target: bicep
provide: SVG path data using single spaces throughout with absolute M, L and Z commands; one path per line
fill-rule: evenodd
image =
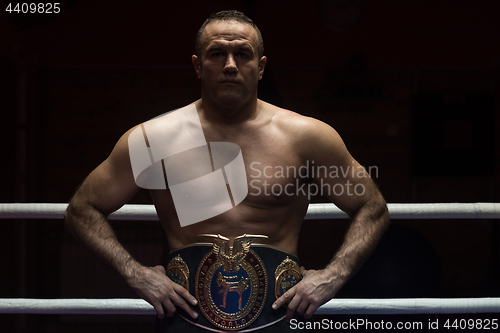
M 76 193 L 72 201 L 93 206 L 105 215 L 107 215 L 118 209 L 127 202 L 139 189 L 134 180 L 129 157 L 127 140 L 129 131 L 119 141 L 107 159 L 90 173 Z
M 352 217 L 362 205 L 369 201 L 371 197 L 377 193 L 376 187 L 367 171 L 352 157 L 340 136 L 334 129 L 322 123 L 317 125 L 312 142 L 316 145 L 316 149 L 311 149 L 311 153 L 310 157 L 314 162 L 312 173 L 314 182 L 322 189 L 322 193 L 332 201 L 337 206 Z
M 356 160 L 352 159 L 350 164 L 344 164 L 336 165 L 335 168 L 338 168 L 342 174 L 338 176 L 315 179 L 315 182 L 321 182 L 323 189 L 323 193 L 338 207 L 347 213 L 352 217 L 363 205 L 369 202 L 377 196 L 378 191 L 373 181 L 368 173 Z

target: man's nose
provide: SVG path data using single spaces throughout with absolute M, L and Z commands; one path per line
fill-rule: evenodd
M 234 57 L 230 52 L 227 56 L 225 64 L 224 69 L 223 69 L 225 73 L 236 73 L 238 69 L 236 65 L 236 63 Z

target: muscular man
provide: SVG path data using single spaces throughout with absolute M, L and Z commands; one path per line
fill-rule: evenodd
M 385 201 L 367 173 L 349 153 L 337 132 L 327 124 L 269 104 L 257 98 L 257 86 L 264 73 L 267 59 L 263 54 L 263 42 L 260 32 L 253 22 L 240 12 L 226 11 L 212 15 L 200 29 L 196 42 L 196 55 L 192 55 L 192 64 L 201 84 L 201 98 L 188 106 L 159 118 L 166 121 L 147 123 L 134 127 L 122 136 L 107 159 L 90 174 L 73 197 L 65 215 L 66 227 L 99 257 L 113 267 L 139 295 L 153 306 L 160 319 L 187 323 L 187 327 L 207 326 L 211 329 L 228 328 L 209 316 L 225 311 L 227 297 L 238 299 L 234 312 L 246 311 L 242 300 L 249 303 L 253 296 L 243 296 L 257 285 L 262 267 L 248 268 L 251 262 L 262 260 L 268 269 L 266 305 L 255 303 L 252 312 L 238 322 L 228 324 L 241 328 L 266 327 L 275 332 L 279 321 L 272 319 L 275 312 L 290 321 L 295 313 L 309 319 L 321 305 L 330 300 L 354 273 L 372 251 L 389 222 Z M 170 246 L 182 264 L 173 269 L 168 277 L 163 266 L 146 267 L 137 262 L 118 242 L 106 217 L 126 203 L 139 189 L 132 153 L 134 132 L 146 141 L 143 149 L 153 149 L 153 139 L 173 132 L 172 140 L 161 142 L 159 149 L 168 149 L 200 125 L 198 133 L 207 143 L 226 142 L 235 144 L 241 151 L 248 189 L 246 196 L 238 203 L 227 184 L 233 207 L 201 221 L 182 223 L 180 209 L 175 198 L 174 187 L 180 184 L 171 184 L 172 174 L 183 170 L 168 171 L 168 158 L 159 164 L 168 179 L 165 189 L 150 187 L 153 200 Z M 298 277 L 293 270 L 274 280 L 275 267 L 296 258 L 299 233 L 309 202 L 312 185 L 352 218 L 343 244 L 329 264 L 321 270 L 306 270 L 302 267 Z M 243 258 L 250 251 L 245 237 L 237 238 L 243 234 L 268 236 L 262 248 L 251 246 L 256 252 Z M 201 234 L 221 235 L 192 262 Z M 214 167 L 215 159 L 212 143 L 200 146 L 211 154 L 212 171 L 222 167 Z M 217 306 L 207 307 L 207 297 L 225 297 Z M 214 285 L 203 286 L 207 272 L 212 272 Z M 190 277 L 180 275 L 186 261 Z M 274 264 L 267 263 L 276 252 L 280 259 Z M 211 294 L 205 294 L 194 287 L 211 289 Z M 185 166 L 198 166 L 186 157 Z M 200 195 L 211 196 L 210 189 L 204 189 Z M 211 260 L 206 253 L 211 249 L 215 253 Z M 275 282 L 281 289 L 275 297 Z M 168 330 L 170 323 L 157 325 Z M 189 279 L 191 292 L 185 289 Z M 192 210 L 188 209 L 181 214 L 189 214 Z M 179 277 L 181 284 L 172 282 Z M 221 262 L 215 268 L 213 261 Z M 188 195 L 178 200 L 190 199 Z M 183 319 L 176 319 L 181 312 Z M 332 170 L 344 171 L 332 174 Z

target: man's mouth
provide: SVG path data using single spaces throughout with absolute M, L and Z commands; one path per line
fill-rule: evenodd
M 236 84 L 240 84 L 241 83 L 236 80 L 224 80 L 220 83 Z

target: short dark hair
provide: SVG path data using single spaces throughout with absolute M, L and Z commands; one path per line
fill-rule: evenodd
M 263 57 L 264 49 L 263 39 L 260 31 L 256 24 L 248 17 L 243 13 L 239 11 L 233 10 L 228 10 L 226 11 L 222 11 L 212 14 L 207 18 L 198 31 L 195 42 L 195 51 L 197 56 L 200 56 L 201 52 L 201 48 L 200 41 L 201 37 L 206 26 L 212 22 L 217 21 L 234 21 L 249 24 L 254 28 L 257 33 L 258 38 L 259 42 L 259 57 Z

